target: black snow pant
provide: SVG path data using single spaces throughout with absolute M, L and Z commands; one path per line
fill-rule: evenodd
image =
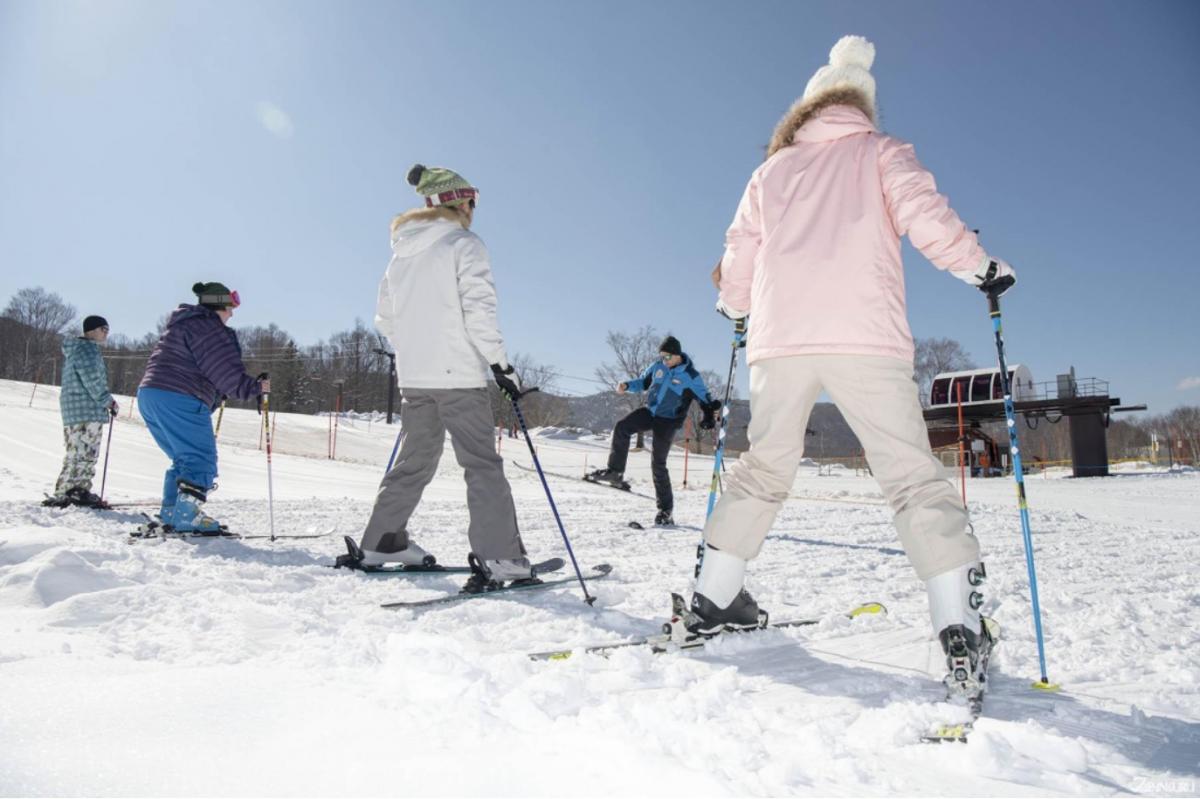
M 667 467 L 667 460 L 675 435 L 682 425 L 682 420 L 655 417 L 648 408 L 643 407 L 634 411 L 618 422 L 613 431 L 610 454 L 607 465 L 609 470 L 623 473 L 626 467 L 631 436 L 648 431 L 652 433 L 652 473 L 659 510 L 673 512 L 673 492 Z

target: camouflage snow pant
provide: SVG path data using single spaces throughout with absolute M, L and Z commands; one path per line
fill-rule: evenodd
M 103 427 L 102 422 L 89 422 L 64 427 L 65 456 L 62 471 L 58 479 L 55 490 L 55 496 L 61 498 L 71 489 L 80 489 L 90 492 L 100 449 Z

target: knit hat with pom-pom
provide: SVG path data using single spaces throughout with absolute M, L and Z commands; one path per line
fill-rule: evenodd
M 476 201 L 479 191 L 461 176 L 450 169 L 438 167 L 427 167 L 417 163 L 410 170 L 407 176 L 407 182 L 416 188 L 417 193 L 425 197 L 426 207 L 443 206 L 454 206 Z
M 841 38 L 830 51 L 829 64 L 818 69 L 806 86 L 802 101 L 806 103 L 828 92 L 841 89 L 857 89 L 865 95 L 872 109 L 876 109 L 876 83 L 870 71 L 875 55 L 874 45 L 863 36 L 849 35 Z

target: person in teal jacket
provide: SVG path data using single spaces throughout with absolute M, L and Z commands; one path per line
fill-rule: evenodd
M 630 391 L 646 392 L 646 405 L 632 412 L 618 422 L 613 431 L 607 468 L 594 471 L 586 477 L 589 481 L 607 483 L 619 488 L 629 489 L 623 475 L 626 466 L 631 436 L 643 432 L 652 431 L 652 472 L 658 508 L 655 525 L 673 525 L 673 492 L 667 467 L 667 460 L 674 437 L 684 423 L 691 401 L 696 400 L 704 411 L 701 429 L 712 429 L 715 424 L 715 413 L 720 407 L 720 402 L 712 400 L 702 378 L 674 336 L 666 336 L 660 347 L 660 359 L 651 364 L 640 376 L 618 384 L 618 394 Z
M 60 397 L 60 408 L 64 429 L 65 458 L 53 495 L 43 504 L 56 506 L 77 505 L 89 507 L 106 507 L 100 497 L 90 491 L 99 453 L 104 423 L 114 418 L 119 407 L 108 389 L 107 369 L 102 357 L 100 346 L 108 339 L 109 325 L 103 317 L 92 315 L 83 320 L 83 337 L 65 338 L 62 345 L 64 357 Z

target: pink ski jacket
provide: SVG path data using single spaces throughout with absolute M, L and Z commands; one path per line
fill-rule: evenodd
M 720 296 L 726 307 L 751 314 L 747 360 L 809 354 L 882 355 L 912 361 L 915 350 L 907 319 L 900 239 L 904 234 L 939 269 L 973 274 L 987 257 L 975 234 L 968 229 L 937 190 L 933 176 L 918 162 L 912 146 L 877 131 L 864 113 L 850 105 L 828 107 L 796 132 L 792 145 L 780 150 L 753 172 L 727 236 L 721 271 Z

